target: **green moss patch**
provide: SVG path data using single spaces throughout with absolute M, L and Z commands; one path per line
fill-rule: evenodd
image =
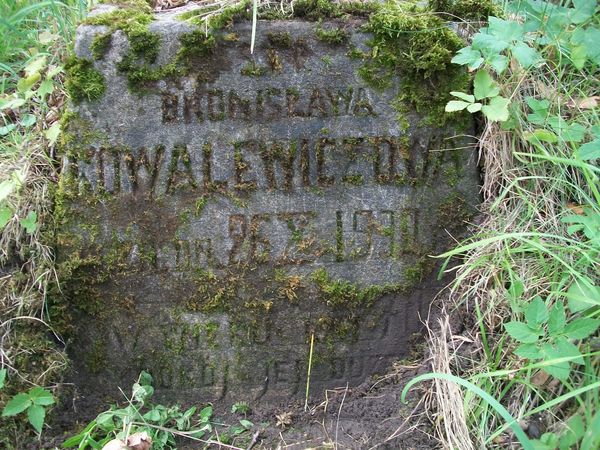
M 72 57 L 65 63 L 65 69 L 67 74 L 66 89 L 71 99 L 77 103 L 85 100 L 92 101 L 99 99 L 104 94 L 106 87 L 103 75 L 94 68 L 92 61 L 80 58 Z

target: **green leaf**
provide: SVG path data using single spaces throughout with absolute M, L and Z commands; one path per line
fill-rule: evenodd
M 587 309 L 594 306 L 600 306 L 600 288 L 590 283 L 589 284 L 579 280 L 571 285 L 565 294 L 568 300 L 568 306 L 572 313 L 576 313 Z
M 36 59 L 27 64 L 24 69 L 27 78 L 28 77 L 32 75 L 37 74 L 45 68 L 47 63 L 47 60 L 45 56 Z
M 571 48 L 570 57 L 571 61 L 574 67 L 580 70 L 583 68 L 587 59 L 587 53 L 586 48 L 582 45 L 577 45 Z
M 480 103 L 472 103 L 467 107 L 467 111 L 471 113 L 474 113 L 480 111 L 482 108 L 482 104 Z
M 600 446 L 600 435 L 597 431 L 600 427 L 600 412 L 596 412 L 596 413 L 590 422 L 586 430 L 580 445 L 580 450 L 597 450 Z
M 583 125 L 574 122 L 562 128 L 562 132 L 561 136 L 564 141 L 569 142 L 581 142 L 584 138 L 586 133 L 586 129 Z
M 544 125 L 548 119 L 550 103 L 548 100 L 538 100 L 532 97 L 526 97 L 526 102 L 533 112 L 534 113 L 527 116 L 529 123 L 540 125 Z
M 495 73 L 501 74 L 505 71 L 509 63 L 509 58 L 504 55 L 497 54 L 493 54 L 486 58 L 486 62 L 497 72 Z
M 559 361 L 560 359 L 565 357 L 566 355 L 561 354 L 558 349 L 550 344 L 544 344 L 541 349 L 542 350 L 544 362 L 548 362 L 550 364 L 542 366 L 542 370 L 562 381 L 566 380 L 570 374 L 571 368 L 569 361 Z
M 524 29 L 522 24 L 512 20 L 506 20 L 495 17 L 489 17 L 489 32 L 495 37 L 504 41 L 510 42 L 523 40 L 524 34 Z
M 470 103 L 462 101 L 453 100 L 448 102 L 445 108 L 446 113 L 447 112 L 454 112 L 463 110 L 468 107 Z
M 161 417 L 160 412 L 155 409 L 153 409 L 144 414 L 143 418 L 147 420 L 152 422 L 156 422 L 160 421 Z
M 10 124 L 0 127 L 0 136 L 4 136 L 8 134 L 16 128 L 16 124 Z
M 25 229 L 28 234 L 32 234 L 36 231 L 37 227 L 37 213 L 34 211 L 29 211 L 29 212 L 25 218 L 20 220 L 20 222 L 21 226 Z
M 40 85 L 37 90 L 37 94 L 39 95 L 42 100 L 49 94 L 53 92 L 54 88 L 54 83 L 49 79 L 45 79 Z
M 550 143 L 554 143 L 558 142 L 558 138 L 555 133 L 549 130 L 543 129 L 537 129 L 532 132 L 527 132 L 523 133 L 524 139 L 529 142 L 536 143 L 546 142 Z
M 471 47 L 476 50 L 480 50 L 487 55 L 498 54 L 508 47 L 509 43 L 487 33 L 482 29 L 481 31 L 473 36 L 472 44 Z
M 600 326 L 600 320 L 584 317 L 573 320 L 564 327 L 564 333 L 568 338 L 573 339 L 584 339 L 588 337 L 594 333 Z
M 517 321 L 512 321 L 504 324 L 506 331 L 511 337 L 519 342 L 526 343 L 534 343 L 538 341 L 540 334 L 540 332 L 532 329 L 525 323 Z
M 150 373 L 146 372 L 147 371 L 142 371 L 139 376 L 139 384 L 143 386 L 152 386 L 153 383 L 153 379 Z
M 571 448 L 580 441 L 583 436 L 585 432 L 585 426 L 582 418 L 579 414 L 575 414 L 566 421 L 565 431 L 562 434 L 559 440 L 559 450 L 567 450 Z
M 479 100 L 485 98 L 494 97 L 498 95 L 500 91 L 498 85 L 494 81 L 491 76 L 488 72 L 484 70 L 479 70 L 475 76 L 474 81 L 474 94 L 476 99 Z
M 0 388 L 1 390 L 4 386 L 7 373 L 7 369 L 5 368 L 1 369 L 0 370 Z
M 539 63 L 542 59 L 538 52 L 534 49 L 523 42 L 518 42 L 511 46 L 511 53 L 523 68 L 528 68 Z
M 469 68 L 474 69 L 478 68 L 482 64 L 484 60 L 481 55 L 480 51 L 474 49 L 470 47 L 466 47 L 459 50 L 456 55 L 452 58 L 451 62 L 460 65 L 468 65 Z
M 248 420 L 244 419 L 242 419 L 239 421 L 242 426 L 247 429 L 251 429 L 254 425 L 253 423 Z
M 578 157 L 583 160 L 586 161 L 592 160 L 600 158 L 600 139 L 596 139 L 580 146 L 577 152 Z
M 32 403 L 28 395 L 24 393 L 19 393 L 12 398 L 6 405 L 3 410 L 2 415 L 3 417 L 10 416 L 14 416 L 22 412 L 28 408 L 32 405 Z
M 501 122 L 505 121 L 509 119 L 509 115 L 508 106 L 510 102 L 509 100 L 500 96 L 498 96 L 491 99 L 488 105 L 484 105 L 482 108 L 482 113 L 491 121 L 497 122 Z
M 17 88 L 18 92 L 24 93 L 24 92 L 28 91 L 41 79 L 41 75 L 39 73 L 35 73 L 25 78 L 20 78 L 18 82 L 17 83 Z
M 36 116 L 28 113 L 23 115 L 20 121 L 22 126 L 26 127 L 30 127 L 36 123 Z
M 569 16 L 572 23 L 576 24 L 580 24 L 586 21 L 591 18 L 594 14 L 596 7 L 597 0 L 573 0 L 573 8 L 569 10 Z
M 15 97 L 5 102 L 0 106 L 0 110 L 11 108 L 9 109 L 16 109 L 18 108 L 26 103 L 25 99 L 19 97 Z
M 34 387 L 28 393 L 30 398 L 34 404 L 39 405 L 46 406 L 54 404 L 55 402 L 54 398 L 51 392 L 41 387 Z
M 207 422 L 211 417 L 213 413 L 213 407 L 209 405 L 202 409 L 199 414 L 201 422 Z
M 541 358 L 543 356 L 541 352 L 536 344 L 531 343 L 529 344 L 521 344 L 513 351 L 516 355 L 522 358 L 528 359 L 532 359 L 532 360 Z
M 562 357 L 570 357 L 575 358 L 570 361 L 570 363 L 575 364 L 583 364 L 584 362 L 578 347 L 572 343 L 567 339 L 562 337 L 556 340 L 556 347 L 558 354 Z
M 36 405 L 32 405 L 28 410 L 28 419 L 30 423 L 38 433 L 41 433 L 43 427 L 45 416 L 45 410 L 42 406 Z
M 526 310 L 524 315 L 526 320 L 529 327 L 533 329 L 538 329 L 542 325 L 548 321 L 549 315 L 548 310 L 543 300 L 538 296 L 536 296 L 533 301 L 531 301 Z
M 61 131 L 60 122 L 59 123 L 58 121 L 53 123 L 51 127 L 45 131 L 45 135 L 49 142 L 49 145 L 53 146 L 56 142 Z
M 585 28 L 581 27 L 576 28 L 572 33 L 571 42 L 575 45 L 581 45 L 585 48 L 588 58 L 596 64 L 600 64 L 600 45 L 597 44 L 600 42 L 600 29 L 593 26 L 589 26 Z
M 562 301 L 556 302 L 549 315 L 548 324 L 548 334 L 551 336 L 556 336 L 563 332 L 566 322 L 566 315 L 564 306 Z
M 465 101 L 470 103 L 474 103 L 475 99 L 473 95 L 468 94 L 461 92 L 455 91 L 451 91 L 450 94 Z

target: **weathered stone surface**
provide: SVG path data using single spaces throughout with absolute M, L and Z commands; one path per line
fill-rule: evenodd
M 364 49 L 367 36 L 351 23 L 349 43 L 334 46 L 315 38 L 316 23 L 297 21 L 260 22 L 254 56 L 249 53 L 250 25 L 245 22 L 217 38 L 216 49 L 187 74 L 146 84 L 144 94 L 132 93 L 117 66 L 130 49 L 124 32 L 115 32 L 103 57 L 92 64 L 104 77 L 107 89 L 100 100 L 78 104 L 69 123 L 61 191 L 58 253 L 63 275 L 63 291 L 72 304 L 74 331 L 70 347 L 75 366 L 74 381 L 88 394 L 117 394 L 116 386 L 129 386 L 142 368 L 154 374 L 158 393 L 181 401 L 226 399 L 275 401 L 304 394 L 310 337 L 314 332 L 315 348 L 312 389 L 359 383 L 405 353 L 409 336 L 419 329 L 419 314 L 425 314 L 437 286 L 428 255 L 443 249 L 448 240 L 446 229 L 460 228 L 464 212 L 478 201 L 477 172 L 473 154 L 447 138 L 456 132 L 444 128 L 418 127 L 419 116 L 403 113 L 409 127 L 401 127 L 395 107 L 396 87 L 379 92 L 366 85 L 357 72 L 362 62 L 346 55 L 351 46 Z M 180 45 L 179 37 L 192 29 L 166 13 L 148 27 L 162 38 L 155 68 L 173 61 Z M 108 32 L 106 27 L 84 25 L 78 29 L 76 56 L 92 60 L 91 46 L 95 35 Z M 290 36 L 290 46 L 274 38 Z

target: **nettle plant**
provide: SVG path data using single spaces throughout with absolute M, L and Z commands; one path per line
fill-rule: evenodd
M 508 8 L 514 12 L 516 17 L 513 21 L 490 16 L 488 26 L 480 29 L 473 37 L 471 45 L 462 48 L 451 61 L 456 64 L 467 66 L 470 72 L 475 72 L 474 83 L 474 95 L 454 91 L 450 94 L 460 99 L 447 102 L 446 111 L 451 112 L 466 110 L 472 113 L 481 111 L 488 120 L 498 122 L 508 122 L 510 117 L 508 99 L 500 95 L 501 88 L 492 77 L 502 77 L 509 67 L 519 67 L 525 70 L 543 65 L 547 62 L 538 49 L 546 49 L 548 53 L 557 53 L 564 57 L 557 63 L 570 65 L 577 69 L 581 69 L 587 64 L 600 65 L 600 31 L 593 19 L 597 6 L 597 0 L 572 0 L 573 7 L 566 7 L 539 0 L 510 1 Z M 559 118 L 552 128 L 561 130 L 567 125 Z
M 132 393 L 127 406 L 123 408 L 114 407 L 100 414 L 78 434 L 66 440 L 63 444 L 63 448 L 94 449 L 101 448 L 108 443 L 115 440 L 126 443 L 132 435 L 140 435 L 152 445 L 152 449 L 177 449 L 177 443 L 174 437 L 179 436 L 209 444 L 214 443 L 228 444 L 236 437 L 245 433 L 254 427 L 253 423 L 245 419 L 240 419 L 238 424 L 230 426 L 225 426 L 224 431 L 217 432 L 213 415 L 213 408 L 210 404 L 199 410 L 195 405 L 183 411 L 178 405 L 169 407 L 152 403 L 151 398 L 154 393 L 152 376 L 144 370 L 132 387 Z M 211 440 L 215 437 L 216 441 Z
M 2 413 L 2 417 L 13 417 L 26 413 L 28 421 L 38 434 L 41 434 L 45 422 L 46 412 L 46 408 L 54 404 L 55 400 L 51 392 L 41 387 L 35 386 L 28 391 L 16 394 L 4 407 Z M 4 387 L 7 373 L 7 369 L 0 369 L 0 390 Z

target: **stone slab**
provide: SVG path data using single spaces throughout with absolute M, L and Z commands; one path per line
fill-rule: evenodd
M 420 321 L 439 285 L 428 256 L 448 246 L 448 230 L 462 229 L 461 213 L 478 202 L 478 176 L 474 153 L 461 147 L 462 141 L 446 140 L 455 132 L 445 127 L 421 127 L 417 113 L 404 113 L 409 128 L 401 126 L 394 105 L 398 85 L 380 92 L 368 86 L 358 74 L 361 62 L 346 55 L 351 47 L 367 50 L 369 36 L 360 31 L 360 22 L 345 24 L 351 35 L 347 44 L 331 45 L 316 38 L 316 23 L 297 21 L 259 22 L 255 53 L 249 54 L 250 23 L 240 23 L 227 32 L 237 39 L 217 38 L 217 46 L 206 62 L 207 72 L 200 70 L 155 82 L 141 95 L 131 92 L 118 65 L 130 48 L 124 32 L 114 32 L 106 55 L 92 64 L 106 79 L 106 91 L 101 99 L 71 107 L 81 125 L 73 138 L 82 151 L 65 155 L 62 178 L 64 218 L 58 232 L 58 258 L 69 271 L 63 289 L 72 306 L 75 329 L 69 348 L 74 361 L 73 381 L 88 396 L 119 396 L 116 386 L 128 387 L 142 369 L 154 374 L 158 396 L 185 402 L 228 400 L 277 402 L 304 395 L 310 336 L 315 335 L 315 355 L 311 382 L 314 394 L 331 387 L 358 384 L 407 352 L 408 338 L 421 328 Z M 159 14 L 149 29 L 160 36 L 162 45 L 154 68 L 172 61 L 179 48 L 179 38 L 193 29 L 170 14 Z M 107 32 L 107 27 L 81 25 L 77 31 L 76 57 L 93 60 L 91 47 L 95 35 Z M 268 35 L 290 33 L 292 46 L 274 49 Z M 258 76 L 242 75 L 248 64 L 265 70 Z

